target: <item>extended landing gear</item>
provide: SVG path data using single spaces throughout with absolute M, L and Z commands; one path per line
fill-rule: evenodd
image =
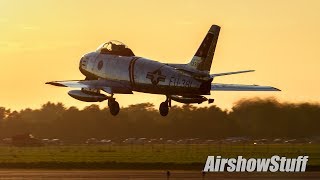
M 167 116 L 169 112 L 169 107 L 171 107 L 171 99 L 167 97 L 166 101 L 165 101 L 160 104 L 159 111 L 162 116 Z
M 110 112 L 113 116 L 115 116 L 119 113 L 120 109 L 119 104 L 115 99 L 116 98 L 112 98 L 112 97 L 108 99 L 108 105 Z
M 163 116 L 167 116 L 169 112 L 169 107 L 167 102 L 162 102 L 160 105 L 159 110 L 161 115 Z

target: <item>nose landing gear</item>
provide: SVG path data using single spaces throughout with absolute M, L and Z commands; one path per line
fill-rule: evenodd
M 169 107 L 171 107 L 171 100 L 167 95 L 167 97 L 166 101 L 162 102 L 159 107 L 159 111 L 162 117 L 163 116 L 167 116 L 169 112 Z
M 115 116 L 119 113 L 120 109 L 119 104 L 115 99 L 116 98 L 110 97 L 108 100 L 108 105 L 111 115 Z

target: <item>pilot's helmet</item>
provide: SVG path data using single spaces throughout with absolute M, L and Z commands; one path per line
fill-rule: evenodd
M 117 44 L 111 43 L 111 47 L 112 51 L 119 51 L 124 49 L 125 47 L 125 45 L 119 44 Z

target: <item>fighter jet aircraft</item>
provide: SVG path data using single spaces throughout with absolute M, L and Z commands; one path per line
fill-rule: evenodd
M 149 59 L 137 56 L 124 44 L 118 41 L 111 41 L 103 44 L 95 51 L 86 54 L 81 58 L 79 68 L 81 73 L 86 76 L 85 80 L 61 81 L 54 81 L 45 83 L 52 85 L 63 87 L 79 88 L 79 90 L 72 90 L 68 92 L 70 96 L 78 100 L 88 102 L 100 102 L 108 99 L 109 112 L 114 116 L 118 114 L 120 110 L 119 105 L 114 96 L 116 94 L 133 94 L 133 91 L 156 94 L 161 94 L 165 96 L 165 101 L 160 104 L 159 111 L 162 116 L 166 116 L 171 106 L 171 100 L 183 103 L 202 103 L 206 101 L 211 104 L 215 99 L 208 99 L 203 95 L 210 95 L 210 91 L 280 91 L 279 89 L 268 86 L 248 85 L 228 84 L 212 83 L 214 78 L 220 76 L 250 72 L 254 70 L 230 72 L 214 74 L 209 74 L 220 30 L 219 25 L 212 25 L 200 46 L 189 63 L 185 64 L 177 64 L 163 63 Z M 108 93 L 103 95 L 102 91 Z

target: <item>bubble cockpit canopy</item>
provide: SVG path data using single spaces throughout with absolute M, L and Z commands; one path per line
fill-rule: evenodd
M 107 54 L 123 56 L 135 56 L 131 49 L 126 46 L 126 45 L 121 42 L 113 40 L 108 42 L 107 42 L 99 46 L 96 52 L 99 52 L 101 54 Z

